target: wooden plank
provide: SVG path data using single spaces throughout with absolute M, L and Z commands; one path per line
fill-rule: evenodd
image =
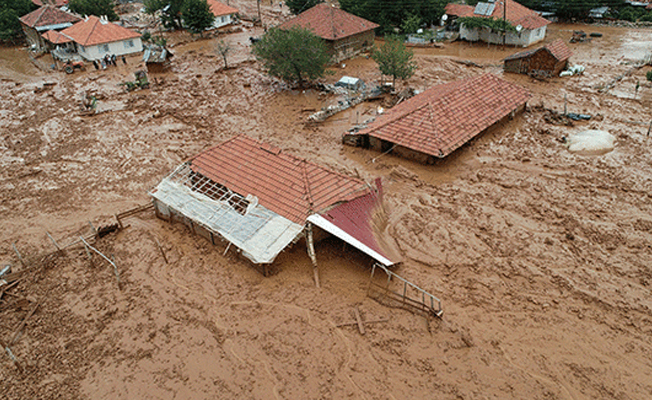
M 360 334 L 364 335 L 365 333 L 364 325 L 363 325 L 359 310 L 357 305 L 354 309 L 354 312 L 356 320 Z
M 365 321 L 362 323 L 366 324 L 371 324 L 385 322 L 389 321 L 389 319 L 377 319 L 379 320 L 375 320 Z M 351 322 L 338 324 L 335 325 L 336 327 L 353 326 L 357 325 L 358 323 L 356 320 L 355 322 Z
M 7 347 L 12 345 L 17 341 L 22 330 L 25 326 L 28 320 L 34 313 L 39 306 L 41 302 L 42 299 L 37 302 L 34 305 L 30 310 L 26 316 L 16 330 L 12 338 Z

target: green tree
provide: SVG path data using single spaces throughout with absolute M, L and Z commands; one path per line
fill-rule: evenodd
M 414 73 L 417 67 L 415 61 L 412 61 L 414 55 L 412 51 L 408 49 L 400 38 L 395 36 L 386 37 L 385 43 L 380 48 L 375 50 L 372 54 L 372 59 L 377 63 L 382 75 L 393 76 L 393 85 L 395 85 L 397 78 L 405 80 L 410 78 Z
M 402 22 L 401 27 L 402 32 L 408 34 L 417 32 L 421 25 L 421 19 L 419 16 L 415 15 L 411 15 L 406 19 Z
M 296 26 L 286 30 L 281 30 L 277 28 L 270 29 L 258 42 L 253 45 L 253 53 L 263 65 L 269 75 L 279 78 L 289 83 L 296 83 L 301 87 L 306 80 L 311 81 L 324 75 L 326 66 L 330 59 L 324 42 L 310 30 Z
M 288 7 L 292 13 L 296 15 L 313 7 L 318 4 L 323 2 L 323 0 L 286 0 L 285 3 Z
M 182 10 L 182 17 L 186 27 L 193 33 L 198 33 L 203 36 L 202 32 L 213 24 L 215 17 L 212 13 L 206 0 L 186 0 Z
M 338 0 L 342 9 L 353 14 L 374 22 L 381 26 L 380 32 L 390 34 L 394 33 L 396 28 L 400 28 L 407 19 L 414 16 L 419 17 L 422 23 L 430 25 L 435 25 L 439 24 L 440 18 L 444 13 L 444 9 L 449 0 L 422 0 L 418 1 L 410 0 Z
M 106 16 L 111 22 L 120 19 L 114 9 L 115 5 L 114 0 L 70 0 L 68 4 L 69 10 L 81 15 L 85 15 Z
M 30 0 L 0 0 L 0 42 L 17 42 L 23 35 L 22 29 L 19 20 L 20 17 L 30 12 L 36 8 Z
M 184 0 L 144 0 L 145 11 L 153 16 L 158 11 L 160 11 L 160 18 L 164 27 L 170 29 L 182 29 L 182 11 L 184 3 Z

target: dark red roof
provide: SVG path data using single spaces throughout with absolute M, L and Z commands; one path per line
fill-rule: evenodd
M 559 62 L 565 61 L 569 59 L 572 55 L 571 51 L 562 39 L 556 39 L 556 40 L 544 46 L 516 53 L 509 56 L 505 58 L 505 61 L 527 58 L 536 53 L 540 51 L 547 51 Z
M 70 37 L 77 43 L 83 46 L 89 46 L 131 39 L 140 38 L 141 34 L 135 32 L 106 20 L 102 20 L 96 16 L 91 15 L 85 18 L 85 19 L 62 31 L 62 33 Z
M 33 3 L 38 6 L 41 6 L 49 4 L 57 7 L 61 7 L 67 4 L 68 4 L 68 0 L 32 0 Z
M 23 24 L 33 28 L 37 28 L 46 26 L 64 24 L 73 24 L 81 20 L 81 18 L 50 5 L 46 5 L 36 10 L 21 17 L 20 20 Z
M 216 0 L 207 0 L 211 12 L 215 17 L 226 15 L 235 14 L 239 13 L 237 9 L 230 6 L 222 3 Z
M 304 28 L 309 29 L 322 38 L 326 40 L 337 40 L 360 33 L 372 30 L 380 26 L 376 24 L 325 3 L 320 3 L 279 26 L 280 29 L 288 29 L 295 26 L 300 26 Z
M 190 159 L 192 170 L 201 174 L 243 196 L 250 194 L 257 197 L 260 205 L 294 222 L 303 224 L 310 214 L 320 212 L 341 202 L 352 200 L 369 192 L 369 188 L 363 181 L 337 173 L 329 169 L 285 153 L 280 149 L 265 143 L 259 142 L 245 135 L 240 135 L 224 142 Z
M 377 191 L 371 191 L 367 194 L 351 201 L 340 205 L 322 214 L 325 219 L 359 241 L 364 245 L 394 263 L 398 262 L 390 254 L 387 250 L 387 245 L 383 243 L 382 239 L 378 237 L 378 232 L 382 230 L 383 226 L 378 226 L 378 216 L 384 213 L 382 201 L 382 187 L 379 179 L 376 181 Z
M 445 10 L 447 14 L 459 17 L 477 17 L 499 19 L 505 18 L 514 26 L 520 25 L 524 28 L 530 30 L 536 29 L 550 24 L 551 22 L 542 17 L 534 11 L 512 0 L 497 0 L 493 3 L 494 7 L 493 12 L 489 15 L 474 14 L 477 7 L 467 6 L 456 4 L 447 4 Z
M 515 84 L 503 80 L 492 74 L 488 74 L 435 86 L 391 109 L 359 133 L 374 137 L 427 154 L 439 157 L 446 156 L 483 131 L 527 102 L 531 95 L 529 91 Z

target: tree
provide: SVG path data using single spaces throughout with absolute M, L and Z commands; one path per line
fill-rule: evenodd
M 206 0 L 186 0 L 182 10 L 182 15 L 183 21 L 188 29 L 193 33 L 198 33 L 203 36 L 202 32 L 213 24 L 215 17 L 212 13 Z
M 0 0 L 0 42 L 15 42 L 22 37 L 22 31 L 19 19 L 22 16 L 32 11 L 35 7 L 30 0 Z
M 402 22 L 401 27 L 402 32 L 407 34 L 416 33 L 417 31 L 420 27 L 421 23 L 421 19 L 419 16 L 415 15 L 411 15 L 406 19 Z
M 225 66 L 226 67 L 223 68 L 228 69 L 227 59 L 227 55 L 230 51 L 231 49 L 230 45 L 222 40 L 217 44 L 216 50 L 223 58 Z
M 412 61 L 414 55 L 412 51 L 408 49 L 400 38 L 393 36 L 386 38 L 385 42 L 380 48 L 375 50 L 372 54 L 372 59 L 377 63 L 382 75 L 393 76 L 393 85 L 395 85 L 397 78 L 405 80 L 409 78 L 413 75 L 416 68 L 416 63 Z
M 402 27 L 403 23 L 410 18 L 415 16 L 420 18 L 421 22 L 430 25 L 437 25 L 444 13 L 444 9 L 449 0 L 421 0 L 417 1 L 411 0 L 339 0 L 340 5 L 343 10 L 381 25 L 380 32 L 390 34 L 394 33 L 396 28 Z
M 285 2 L 288 7 L 292 13 L 296 15 L 313 7 L 318 4 L 323 2 L 323 0 L 286 0 Z
M 115 4 L 113 0 L 70 0 L 68 4 L 69 10 L 81 15 L 94 15 L 99 17 L 106 16 L 111 22 L 120 19 L 114 9 Z
M 296 25 L 288 30 L 281 30 L 277 28 L 270 29 L 258 42 L 253 45 L 253 53 L 263 65 L 269 75 L 277 77 L 289 83 L 298 83 L 301 87 L 306 80 L 313 80 L 323 76 L 325 72 L 325 68 L 330 59 L 324 41 L 309 30 Z
M 161 12 L 160 17 L 162 23 L 165 28 L 172 29 L 182 29 L 182 17 L 181 13 L 184 4 L 184 0 L 144 0 L 145 11 L 152 15 L 159 11 Z

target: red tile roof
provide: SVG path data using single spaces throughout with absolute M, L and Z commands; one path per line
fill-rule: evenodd
M 280 29 L 288 29 L 295 26 L 299 26 L 309 29 L 322 38 L 326 40 L 337 40 L 360 33 L 372 30 L 380 26 L 379 25 L 349 13 L 338 8 L 333 7 L 326 3 L 320 3 L 279 26 Z
M 525 7 L 513 0 L 497 0 L 493 3 L 495 6 L 493 11 L 490 16 L 475 14 L 475 7 L 456 4 L 447 4 L 445 10 L 447 14 L 459 17 L 478 17 L 498 19 L 506 19 L 514 26 L 520 25 L 524 28 L 530 30 L 536 29 L 550 24 L 551 22 L 542 17 L 532 10 Z
M 53 30 L 50 30 L 41 35 L 41 36 L 48 41 L 54 44 L 61 44 L 65 43 L 72 42 L 72 39 L 65 35 Z
M 544 46 L 558 61 L 564 61 L 569 59 L 573 54 L 566 44 L 562 39 L 557 39 L 552 42 Z
M 379 179 L 376 181 L 377 191 L 371 191 L 367 194 L 351 201 L 340 205 L 322 214 L 325 219 L 359 241 L 365 246 L 389 260 L 393 264 L 397 262 L 396 258 L 384 243 L 377 233 L 379 231 L 378 222 L 378 215 L 382 213 L 382 187 Z
M 420 152 L 438 157 L 444 157 L 525 103 L 531 96 L 530 92 L 519 86 L 503 80 L 492 74 L 488 74 L 435 86 L 391 109 L 359 133 L 378 138 Z
M 216 0 L 207 0 L 210 9 L 214 16 L 220 16 L 234 14 L 238 13 L 237 9 L 224 4 Z
M 32 0 L 33 3 L 38 6 L 41 6 L 49 4 L 53 5 L 57 7 L 61 7 L 67 4 L 68 4 L 68 0 Z
M 284 153 L 281 149 L 252 139 L 245 135 L 239 135 L 208 150 L 191 159 L 191 169 L 243 196 L 251 194 L 257 197 L 260 205 L 296 223 L 303 224 L 310 214 L 323 211 L 341 202 L 352 200 L 369 192 L 369 188 L 363 181 L 343 175 L 305 160 Z
M 70 37 L 77 43 L 84 46 L 89 46 L 137 38 L 141 36 L 140 34 L 108 21 L 102 20 L 95 16 L 88 16 L 87 18 L 62 31 L 62 33 Z
M 20 20 L 23 24 L 33 28 L 37 28 L 52 25 L 67 24 L 65 23 L 73 24 L 76 22 L 81 21 L 81 18 L 50 5 L 46 5 L 36 10 L 21 17 Z
M 544 46 L 516 53 L 509 56 L 505 58 L 505 61 L 526 58 L 540 51 L 546 50 L 559 62 L 566 61 L 572 56 L 572 52 L 561 38 L 556 40 Z

